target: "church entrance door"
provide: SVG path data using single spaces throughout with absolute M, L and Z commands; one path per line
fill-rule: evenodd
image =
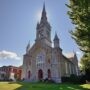
M 51 72 L 49 68 L 48 70 L 48 79 L 52 78 L 51 77 Z
M 30 79 L 30 76 L 31 72 L 29 70 L 28 72 L 28 79 Z
M 43 72 L 40 68 L 40 70 L 38 70 L 38 79 L 41 80 L 43 79 Z

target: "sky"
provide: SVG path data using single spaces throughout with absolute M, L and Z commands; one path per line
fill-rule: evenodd
M 52 42 L 55 34 L 56 31 L 60 40 L 60 46 L 63 50 L 63 53 L 74 52 L 72 51 L 76 52 L 79 60 L 82 55 L 82 53 L 79 49 L 79 48 L 73 39 L 72 39 L 70 34 L 69 31 L 74 29 L 74 25 L 71 22 L 68 15 L 67 14 L 68 9 L 65 4 L 67 4 L 70 2 L 67 0 L 0 0 L 0 66 L 7 65 L 5 66 L 11 65 L 18 66 L 22 65 L 23 61 L 23 55 L 24 55 L 26 51 L 26 47 L 30 39 L 30 44 L 31 46 L 34 44 L 36 36 L 36 28 L 37 22 L 41 21 L 40 20 L 40 16 L 43 8 L 43 3 L 45 2 L 46 9 L 48 20 L 52 28 L 51 34 L 52 36 Z

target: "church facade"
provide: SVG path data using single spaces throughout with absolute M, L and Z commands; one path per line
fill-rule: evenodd
M 51 27 L 47 19 L 46 11 L 45 9 L 45 5 L 43 5 L 43 7 L 41 19 L 39 23 L 37 23 L 36 32 L 36 38 L 35 42 L 31 48 L 29 43 L 26 49 L 26 54 L 24 54 L 23 58 L 22 75 L 22 79 L 24 79 L 28 81 L 37 81 L 46 79 L 53 80 L 58 83 L 62 82 L 61 81 L 61 77 L 71 76 L 69 75 L 73 74 L 78 75 L 78 62 L 75 52 L 72 57 L 69 58 L 63 55 L 62 53 L 62 49 L 60 47 L 59 43 L 59 39 L 56 33 L 55 34 L 54 41 L 53 39 L 54 45 L 54 47 L 52 47 L 51 34 Z

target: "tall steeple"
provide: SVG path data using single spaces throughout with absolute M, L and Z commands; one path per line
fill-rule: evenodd
M 47 21 L 46 11 L 45 7 L 45 3 L 44 1 L 43 8 L 41 19 L 41 22 L 45 21 L 43 22 Z
M 50 47 L 51 45 L 51 27 L 47 19 L 47 17 L 46 13 L 47 15 L 45 7 L 45 3 L 44 2 L 43 7 L 42 14 L 40 22 L 37 23 L 36 32 L 36 41 L 41 41 L 49 45 Z
M 54 46 L 55 48 L 59 47 L 59 39 L 56 32 L 55 33 L 54 42 Z
M 55 35 L 54 40 L 59 40 L 57 33 L 55 31 Z
M 29 41 L 27 46 L 26 49 L 26 53 L 28 53 L 30 49 L 30 41 Z

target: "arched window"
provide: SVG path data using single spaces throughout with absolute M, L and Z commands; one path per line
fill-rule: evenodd
M 41 65 L 41 67 L 43 63 L 44 65 L 45 61 L 45 54 L 42 52 L 41 52 L 37 55 L 36 60 L 36 65 L 39 66 Z
M 41 80 L 43 79 L 43 73 L 42 69 L 39 69 L 38 72 L 38 79 Z
M 51 77 L 51 72 L 49 68 L 47 72 L 48 74 L 48 79 L 52 78 Z
M 50 64 L 50 59 L 48 59 L 48 63 Z
M 28 64 L 31 65 L 31 60 L 29 60 Z

